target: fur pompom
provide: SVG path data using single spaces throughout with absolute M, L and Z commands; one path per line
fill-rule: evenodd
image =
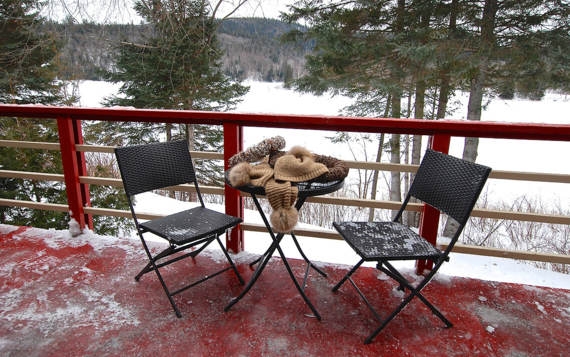
M 314 155 L 305 148 L 301 146 L 293 146 L 288 152 L 288 154 L 290 154 L 296 157 L 297 158 L 308 157 L 312 159 Z
M 237 187 L 244 186 L 250 183 L 250 173 L 252 168 L 250 164 L 246 162 L 243 162 L 236 165 L 230 170 L 229 175 L 229 179 L 230 183 L 233 187 Z
M 276 210 L 271 213 L 270 218 L 271 224 L 275 232 L 282 233 L 287 233 L 291 231 L 295 226 L 297 222 L 298 218 L 298 214 L 297 210 L 293 207 L 287 208 L 280 208 Z

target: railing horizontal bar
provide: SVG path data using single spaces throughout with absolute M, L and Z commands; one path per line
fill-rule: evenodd
M 113 154 L 114 152 L 115 146 L 92 145 L 84 144 L 76 145 L 77 150 L 81 152 L 90 152 L 109 153 Z M 192 157 L 195 158 L 204 159 L 219 160 L 223 160 L 223 153 L 209 152 L 194 151 L 190 151 Z
M 206 152 L 190 151 L 191 155 L 193 159 L 198 159 L 219 160 L 223 160 L 224 158 L 224 154 L 222 153 L 210 152 Z
M 37 142 L 26 141 L 6 140 L 0 140 L 0 147 L 27 148 L 33 149 L 56 150 L 60 150 L 60 146 L 59 143 Z
M 0 140 L 0 147 L 9 147 L 27 149 L 59 150 L 61 149 L 59 143 L 39 142 L 8 140 Z M 114 153 L 115 146 L 90 145 L 84 144 L 76 145 L 77 151 L 85 152 Z M 223 153 L 210 152 L 190 151 L 193 158 L 215 160 L 223 160 Z
M 69 210 L 68 205 L 62 204 L 46 203 L 40 202 L 26 201 L 20 200 L 4 199 L 0 198 L 0 206 L 10 206 L 30 208 L 35 209 L 55 211 L 66 212 Z
M 96 185 L 123 187 L 122 179 L 86 176 L 79 176 L 80 183 Z M 161 190 L 171 191 L 190 192 L 196 192 L 194 184 L 183 184 L 176 186 L 168 187 Z M 224 195 L 224 190 L 222 187 L 208 186 L 200 185 L 200 192 L 208 194 Z
M 500 219 L 526 221 L 546 223 L 570 225 L 570 217 L 568 216 L 543 214 L 505 211 L 485 209 L 473 209 L 471 216 L 476 217 Z M 326 204 L 337 205 L 372 208 L 396 210 L 400 208 L 402 202 L 379 200 L 357 199 L 338 198 L 334 197 L 321 196 L 307 198 L 307 202 Z M 421 203 L 408 203 L 406 210 L 419 212 L 423 206 Z M 246 197 L 247 195 L 242 195 Z
M 349 160 L 345 160 L 345 162 L 349 168 L 362 169 L 371 170 L 405 172 L 416 172 L 419 166 L 420 165 L 404 164 L 399 164 L 383 162 L 366 162 Z
M 570 225 L 570 216 L 554 215 L 549 215 L 533 213 L 504 211 L 484 209 L 473 209 L 471 216 L 474 217 L 488 218 L 499 219 L 525 221 L 545 223 L 556 224 Z
M 94 145 L 82 144 L 77 144 L 76 147 L 77 151 L 84 152 L 93 152 L 106 153 L 110 153 L 114 154 L 114 152 L 115 146 Z
M 542 182 L 563 183 L 570 183 L 570 175 L 564 174 L 528 172 L 493 170 L 490 175 L 490 178 L 497 179 L 504 179 Z M 384 171 L 407 172 L 416 172 L 419 165 L 386 163 L 351 161 L 345 161 L 349 168 Z M 36 142 L 7 140 L 0 140 L 0 146 L 7 147 L 54 150 L 59 150 L 59 143 Z M 78 151 L 87 152 L 114 153 L 114 146 L 89 145 L 82 144 L 76 146 Z M 191 151 L 192 157 L 198 159 L 223 160 L 223 153 L 207 152 Z
M 545 173 L 531 172 L 493 170 L 489 177 L 495 179 L 521 180 L 524 181 L 550 182 L 555 183 L 570 183 L 570 175 L 568 174 Z M 386 163 L 384 162 L 379 163 L 373 162 L 345 161 L 349 168 L 384 171 L 405 172 L 410 172 L 415 173 L 420 165 Z
M 570 264 L 570 255 L 552 254 L 531 252 L 521 251 L 507 250 L 496 248 L 456 244 L 452 251 L 455 253 L 459 253 L 506 258 L 554 263 L 565 264 Z M 446 249 L 447 244 L 438 245 L 442 249 Z
M 387 118 L 346 117 L 330 116 L 263 114 L 216 112 L 173 110 L 136 109 L 114 108 L 91 108 L 27 105 L 0 104 L 0 115 L 7 116 L 38 118 L 66 118 L 84 120 L 111 121 L 128 121 L 197 124 L 221 125 L 225 123 L 244 126 L 282 128 L 361 132 L 430 135 L 442 135 L 468 137 L 518 139 L 561 141 L 570 141 L 570 124 L 509 123 L 448 120 L 427 120 Z
M 557 183 L 570 183 L 570 175 L 566 174 L 540 173 L 526 172 L 504 171 L 499 170 L 495 170 L 490 173 L 490 178 L 497 179 L 519 180 L 528 181 L 548 182 Z
M 37 172 L 15 171 L 8 170 L 0 170 L 0 177 L 9 178 L 14 178 L 35 180 L 44 181 L 51 181 L 64 182 L 64 175 L 62 174 L 41 173 Z
M 121 179 L 111 178 L 101 177 L 83 176 L 79 176 L 79 182 L 83 184 L 98 185 L 107 186 L 122 187 L 123 185 L 122 181 Z
M 402 203 L 397 201 L 378 200 L 362 199 L 356 199 L 322 196 L 317 197 L 311 197 L 307 198 L 306 202 L 314 203 L 349 206 L 372 208 L 384 209 L 397 210 L 400 208 Z M 405 210 L 412 211 L 421 211 L 423 205 L 418 203 L 409 203 Z
M 484 209 L 474 209 L 472 212 L 472 217 L 526 221 L 556 224 L 561 224 L 570 225 L 570 217 L 561 215 L 531 213 L 504 211 Z M 341 198 L 337 197 L 320 196 L 307 198 L 307 202 L 336 205 L 394 210 L 399 208 L 401 203 L 395 201 Z M 0 170 L 0 177 L 16 178 L 37 180 L 54 181 L 63 182 L 63 175 L 59 174 L 48 174 L 31 172 Z M 80 176 L 80 183 L 99 185 L 107 185 L 117 187 L 121 187 L 123 182 L 119 179 L 84 176 Z M 201 186 L 200 189 L 202 193 L 208 194 L 223 195 L 225 190 L 221 187 L 209 186 Z M 178 186 L 166 188 L 169 191 L 195 192 L 195 185 L 184 184 Z M 423 204 L 417 203 L 409 203 L 405 210 L 420 212 Z M 244 198 L 250 195 L 243 194 Z

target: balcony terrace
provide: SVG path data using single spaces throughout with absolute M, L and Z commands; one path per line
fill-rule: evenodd
M 125 238 L 101 237 L 87 232 L 73 237 L 67 232 L 0 224 L 0 320 L 0 354 L 9 356 L 34 355 L 312 355 L 343 356 L 352 355 L 474 355 L 522 356 L 527 355 L 563 356 L 570 344 L 570 289 L 560 289 L 444 276 L 437 278 L 424 289 L 425 295 L 449 317 L 455 326 L 446 330 L 422 303 L 413 302 L 368 346 L 363 341 L 377 323 L 352 288 L 344 287 L 336 294 L 330 289 L 346 272 L 348 266 L 321 264 L 330 275 L 327 279 L 313 273 L 306 291 L 323 317 L 322 322 L 315 319 L 293 287 L 279 259 L 273 259 L 251 292 L 227 313 L 223 307 L 243 289 L 228 272 L 175 297 L 182 314 L 181 320 L 176 318 L 155 276 L 145 276 L 137 284 L 133 278 L 147 259 L 138 242 Z M 242 126 L 418 134 L 431 136 L 431 148 L 447 152 L 451 136 L 465 136 L 570 142 L 570 125 L 475 123 L 470 122 L 239 114 L 175 111 L 76 108 L 0 105 L 0 117 L 43 118 L 58 121 L 60 143 L 23 142 L 0 140 L 2 146 L 61 150 L 64 172 L 60 174 L 0 170 L 0 177 L 66 182 L 68 204 L 0 199 L 0 205 L 69 212 L 82 228 L 92 228 L 92 215 L 130 216 L 129 212 L 90 206 L 89 185 L 121 185 L 116 178 L 88 177 L 85 168 L 84 152 L 112 152 L 112 148 L 84 144 L 81 135 L 81 120 L 136 121 L 224 125 L 224 153 L 193 153 L 194 157 L 225 160 L 242 149 Z M 389 313 L 400 299 L 391 281 L 379 279 L 374 269 L 367 268 L 357 273 L 361 288 L 381 315 Z M 514 251 L 456 244 L 454 252 L 569 264 L 570 255 Z M 226 245 L 234 252 L 240 271 L 246 280 L 252 273 L 247 264 L 254 256 L 243 251 L 244 241 L 266 228 L 247 221 L 227 239 Z M 570 217 L 565 216 L 490 210 L 477 208 L 472 216 L 570 225 Z M 182 271 L 192 276 L 215 270 L 222 259 L 211 251 L 194 262 L 185 260 L 164 268 L 165 279 Z M 570 175 L 504 171 L 495 167 L 491 178 L 570 183 Z M 321 197 L 311 200 L 318 203 L 382 209 L 400 207 L 398 202 L 337 197 Z M 226 212 L 243 217 L 243 201 L 238 191 L 220 187 L 206 187 L 202 192 L 224 195 Z M 350 162 L 350 167 L 414 172 L 413 165 Z M 424 218 L 419 232 L 435 245 L 439 217 Z M 322 238 L 339 239 L 335 233 L 300 228 L 296 235 Z M 300 276 L 304 270 L 303 261 L 292 260 L 293 270 Z M 412 210 L 426 212 L 426 207 L 414 203 Z M 180 186 L 172 190 L 192 191 L 190 187 Z M 416 273 L 422 273 L 427 266 L 417 266 Z
M 347 286 L 336 293 L 331 292 L 332 287 L 348 270 L 348 266 L 322 265 L 330 277 L 312 274 L 306 291 L 323 317 L 322 322 L 315 319 L 296 291 L 279 259 L 273 259 L 257 284 L 243 301 L 227 313 L 223 307 L 242 289 L 230 271 L 207 282 L 201 288 L 191 289 L 175 298 L 182 314 L 181 320 L 176 318 L 154 275 L 145 276 L 138 284 L 133 277 L 147 259 L 137 240 L 103 237 L 87 234 L 72 238 L 67 232 L 0 225 L 0 244 L 3 263 L 0 272 L 0 316 L 2 321 L 0 350 L 4 356 L 42 355 L 61 356 L 111 355 L 230 356 L 292 355 L 297 356 L 461 355 L 510 356 L 564 356 L 570 341 L 569 319 L 570 290 L 557 289 L 463 278 L 438 278 L 426 287 L 424 294 L 450 318 L 455 325 L 448 330 L 420 301 L 413 302 L 369 346 L 361 343 L 377 323 L 353 289 Z M 388 314 L 401 300 L 394 291 L 394 282 L 379 279 L 373 268 L 366 268 L 356 274 L 361 287 L 381 315 Z M 184 260 L 163 270 L 166 281 L 183 271 L 199 275 L 215 270 L 223 261 L 223 255 L 207 251 L 207 255 L 198 257 L 195 263 Z M 241 253 L 235 256 L 245 280 L 252 275 L 246 263 L 254 259 L 250 254 Z M 291 260 L 295 272 L 301 277 L 304 270 L 303 261 Z

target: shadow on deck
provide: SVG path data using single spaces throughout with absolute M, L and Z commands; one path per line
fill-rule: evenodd
M 230 299 L 241 291 L 241 287 L 230 271 L 174 297 L 182 313 L 182 319 L 176 318 L 155 274 L 147 274 L 136 284 L 133 277 L 147 261 L 139 241 L 86 235 L 70 238 L 66 232 L 0 225 L 0 356 L 82 356 L 86 355 L 161 356 L 256 356 L 279 355 L 320 356 L 437 355 L 564 356 L 570 344 L 570 290 L 565 290 L 451 277 L 436 279 L 423 292 L 455 325 L 448 330 L 421 302 L 414 301 L 368 346 L 362 342 L 377 325 L 372 315 L 348 283 L 336 294 L 330 290 L 349 267 L 322 265 L 329 278 L 312 273 L 306 292 L 324 318 L 320 322 L 314 318 L 295 289 L 279 259 L 273 259 L 249 294 L 226 314 L 223 309 Z M 400 301 L 391 280 L 379 280 L 374 269 L 366 268 L 356 274 L 361 287 L 381 315 L 387 315 Z M 194 262 L 187 259 L 163 269 L 166 281 L 174 285 L 215 270 L 223 261 L 221 253 L 207 251 Z M 252 259 L 252 255 L 242 253 L 235 257 L 246 280 L 252 275 L 246 263 Z M 301 278 L 304 271 L 303 261 L 291 260 L 295 273 Z

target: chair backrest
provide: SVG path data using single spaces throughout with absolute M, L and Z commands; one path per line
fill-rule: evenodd
M 155 143 L 125 147 L 119 147 L 115 149 L 115 153 L 126 193 L 129 196 L 153 190 L 185 183 L 196 183 L 196 178 L 194 168 L 186 140 L 161 143 Z
M 428 149 L 415 176 L 408 195 L 416 198 L 447 214 L 458 222 L 462 226 L 466 223 L 475 204 L 491 171 L 489 167 L 453 157 L 433 150 Z

